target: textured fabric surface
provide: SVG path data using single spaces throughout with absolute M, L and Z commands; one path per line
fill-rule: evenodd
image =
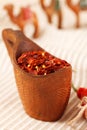
M 63 116 L 59 121 L 53 122 L 45 122 L 36 120 L 28 116 L 25 112 L 22 105 L 18 94 L 17 87 L 15 81 L 13 70 L 10 60 L 5 47 L 2 40 L 1 35 L 1 30 L 7 27 L 18 29 L 18 27 L 12 23 L 6 13 L 3 9 L 3 5 L 7 4 L 8 3 L 14 3 L 16 6 L 14 14 L 18 12 L 17 11 L 21 5 L 26 6 L 29 2 L 32 6 L 32 9 L 36 11 L 38 15 L 40 26 L 42 31 L 42 35 L 37 39 L 34 39 L 37 43 L 47 51 L 58 57 L 66 60 L 70 63 L 72 64 L 72 68 L 76 71 L 74 72 L 73 73 L 72 81 L 76 87 L 81 86 L 86 87 L 87 85 L 87 28 L 80 29 L 76 30 L 72 29 L 58 30 L 53 24 L 52 26 L 48 25 L 47 20 L 45 15 L 41 9 L 41 7 L 37 5 L 38 0 L 25 0 L 27 1 L 21 0 L 21 2 L 17 0 L 6 0 L 4 1 L 0 0 L 0 130 L 86 130 L 87 128 L 87 123 L 83 118 L 77 122 L 74 123 L 74 128 L 71 128 L 71 127 L 67 125 L 67 122 L 75 116 L 77 112 L 77 107 L 76 107 L 79 102 L 79 100 L 76 95 L 75 92 L 71 91 L 70 99 L 66 110 Z M 65 6 L 64 5 L 65 0 L 60 0 L 62 4 L 64 18 L 63 19 L 63 27 L 68 27 L 74 25 L 76 20 L 74 15 L 70 9 Z M 25 29 L 26 34 L 29 38 L 32 32 L 32 26 L 28 26 Z M 87 18 L 87 17 L 85 17 L 84 18 L 82 14 L 80 15 L 81 19 L 81 24 L 86 24 Z M 67 16 L 69 16 L 69 20 L 67 20 Z M 84 12 L 84 16 L 86 16 L 87 14 L 85 13 Z

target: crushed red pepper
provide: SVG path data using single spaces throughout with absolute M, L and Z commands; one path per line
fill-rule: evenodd
M 61 68 L 63 68 L 70 65 L 69 63 L 68 63 L 64 60 L 62 60 L 53 56 L 50 54 L 44 51 L 28 51 L 30 52 L 25 52 L 17 59 L 18 65 L 19 65 L 21 69 L 25 70 L 27 72 L 37 75 L 46 75 L 50 73 L 52 73 L 56 71 Z

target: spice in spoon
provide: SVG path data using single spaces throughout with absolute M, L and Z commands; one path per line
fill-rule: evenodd
M 33 51 L 25 52 L 22 54 L 21 55 L 17 60 L 18 64 L 20 67 L 22 69 L 29 73 L 31 73 L 35 75 L 46 75 L 54 72 L 58 70 L 59 69 L 69 66 L 70 64 L 68 63 L 64 60 L 62 60 L 53 56 L 47 52 L 43 51 L 39 50 L 41 51 Z

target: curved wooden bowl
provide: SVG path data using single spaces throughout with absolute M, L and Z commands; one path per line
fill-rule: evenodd
M 51 73 L 47 75 L 33 75 L 29 73 L 26 72 L 19 67 L 16 60 L 20 55 L 22 53 L 27 51 L 38 50 L 44 50 L 41 48 L 36 44 L 32 41 L 25 37 L 23 33 L 19 31 L 14 31 L 10 29 L 6 29 L 4 30 L 3 31 L 3 38 L 13 65 L 16 81 L 18 88 L 19 94 L 25 110 L 31 117 L 41 120 L 46 121 L 55 121 L 59 119 L 63 114 L 68 102 L 70 94 L 71 84 L 72 70 L 71 66 L 70 66 L 60 69 L 57 71 L 53 73 Z

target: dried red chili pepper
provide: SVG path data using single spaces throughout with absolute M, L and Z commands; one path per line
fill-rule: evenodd
M 44 75 L 55 72 L 56 71 L 61 68 L 68 66 L 70 65 L 65 61 L 55 57 L 48 53 L 43 51 L 33 51 L 31 52 L 26 52 L 21 55 L 17 60 L 18 64 L 21 68 L 27 72 L 37 75 Z
M 77 94 L 80 99 L 81 99 L 85 96 L 87 96 L 87 88 L 80 88 L 77 90 Z
M 81 99 L 85 96 L 87 96 L 87 88 L 83 88 L 81 87 L 78 89 L 75 88 L 73 84 L 72 87 L 74 90 L 75 91 L 76 91 L 78 98 Z

